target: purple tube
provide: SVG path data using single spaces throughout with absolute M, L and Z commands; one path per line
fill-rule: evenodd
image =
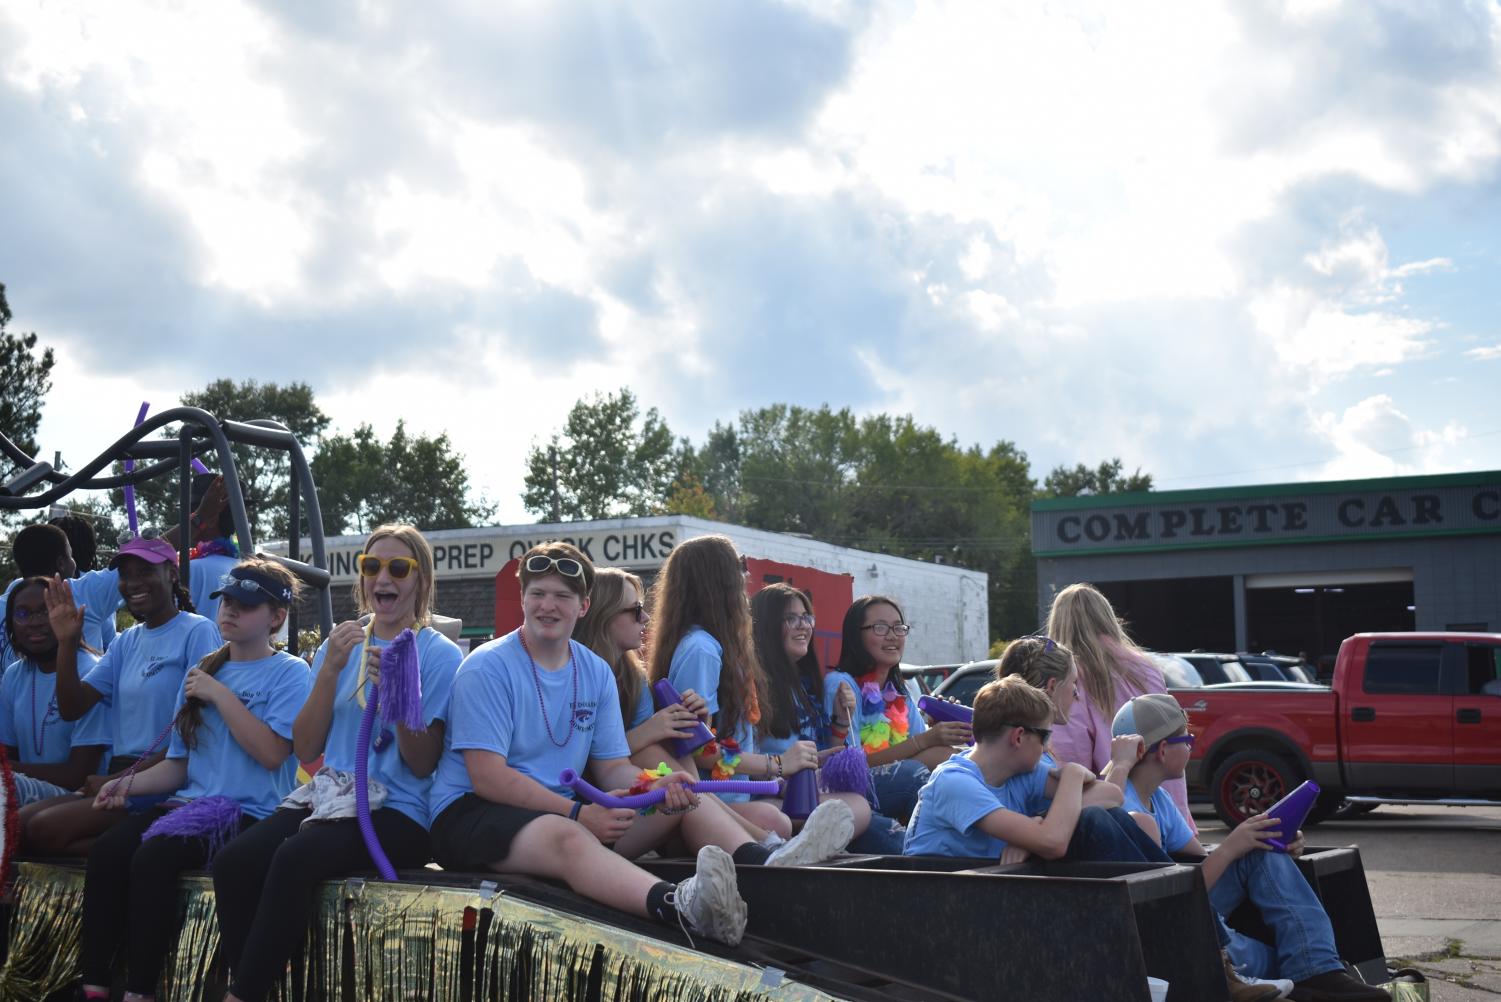
M 560 773 L 560 783 L 591 802 L 611 809 L 622 808 L 636 809 L 653 806 L 663 801 L 666 795 L 666 789 L 656 789 L 639 794 L 616 797 L 591 785 L 572 769 Z M 773 796 L 779 792 L 779 784 L 773 781 L 729 780 L 711 780 L 686 783 L 687 788 L 696 793 L 743 793 L 754 795 Z
M 389 881 L 397 881 L 397 873 L 382 848 L 371 821 L 368 793 L 368 752 L 373 721 L 378 707 L 380 686 L 376 686 L 369 697 L 362 718 L 357 738 L 356 775 L 356 815 L 362 838 L 370 855 L 382 877 Z
M 713 732 L 700 721 L 695 721 L 693 737 L 689 738 L 673 738 L 673 752 L 676 758 L 684 759 L 705 745 L 715 740 Z M 664 678 L 651 686 L 654 701 L 658 710 L 669 706 L 682 703 L 682 697 L 668 680 Z
M 195 456 L 191 460 L 191 467 L 195 473 L 201 474 L 205 474 L 210 472 L 206 466 Z
M 938 697 L 924 695 L 918 699 L 918 709 L 935 721 L 946 721 L 973 724 L 973 709 L 962 704 Z
M 138 535 L 138 520 L 134 489 L 133 485 L 127 484 L 123 489 L 125 503 L 127 511 L 128 527 L 132 537 Z M 149 410 L 149 402 L 143 402 L 134 425 L 139 426 L 143 421 Z M 128 474 L 133 471 L 134 461 L 127 458 L 124 462 L 124 472 Z

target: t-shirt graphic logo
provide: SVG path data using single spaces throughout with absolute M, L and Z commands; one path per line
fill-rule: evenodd
M 158 656 L 152 656 L 147 664 L 142 670 L 141 675 L 142 679 L 149 679 L 169 665 L 170 659 Z
M 594 703 L 574 703 L 574 726 L 580 730 L 590 730 L 595 716 Z

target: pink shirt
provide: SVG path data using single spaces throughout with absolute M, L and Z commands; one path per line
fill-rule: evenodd
M 1116 710 L 1131 698 L 1151 692 L 1167 693 L 1161 671 L 1149 662 L 1136 662 L 1136 669 L 1147 685 L 1142 689 L 1122 679 L 1117 681 L 1115 705 L 1108 715 L 1101 712 L 1081 682 L 1078 688 L 1078 696 L 1070 708 L 1068 724 L 1056 725 L 1051 736 L 1051 749 L 1056 759 L 1065 762 L 1077 762 L 1098 774 L 1109 764 L 1111 755 L 1111 726 Z M 1163 782 L 1162 787 L 1169 794 L 1195 836 L 1198 831 L 1189 808 L 1186 781 L 1180 778 Z

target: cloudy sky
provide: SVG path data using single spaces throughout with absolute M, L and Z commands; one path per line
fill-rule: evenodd
M 161 408 L 216 376 L 310 383 L 339 430 L 363 422 L 452 435 L 502 519 L 521 521 L 522 456 L 586 392 L 627 386 L 693 439 L 741 409 L 779 401 L 910 413 L 967 443 L 1011 439 L 1031 454 L 1035 470 L 1118 455 L 1168 488 L 1501 468 L 1501 171 L 1501 8 L 1494 2 L 959 3 L 769 2 L 94 3 L 17 0 L 0 7 L 0 266 L 18 331 L 35 330 L 60 356 L 41 441 L 79 463 L 119 435 L 143 399 Z

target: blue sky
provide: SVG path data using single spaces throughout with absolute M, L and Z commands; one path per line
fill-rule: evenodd
M 910 413 L 966 443 L 1013 439 L 1032 456 L 1035 471 L 1117 455 L 1167 488 L 1501 468 L 1501 419 L 1491 404 L 1500 372 L 1501 10 L 1496 3 L 827 3 L 671 2 L 112 5 L 29 2 L 0 9 L 0 269 L 19 330 L 36 330 L 61 358 L 40 437 L 78 462 L 115 437 L 143 399 L 162 407 L 217 376 L 310 382 L 335 425 L 450 433 L 504 520 L 525 520 L 518 498 L 526 449 L 555 430 L 579 395 L 627 386 L 691 438 L 744 409 L 781 401 Z

